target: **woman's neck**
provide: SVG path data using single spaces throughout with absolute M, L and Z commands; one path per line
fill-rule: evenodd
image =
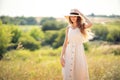
M 77 27 L 77 23 L 73 23 L 72 25 L 74 28 Z

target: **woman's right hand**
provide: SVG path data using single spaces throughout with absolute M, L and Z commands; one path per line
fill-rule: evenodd
M 60 58 L 60 61 L 63 68 L 65 65 L 65 61 L 62 55 Z

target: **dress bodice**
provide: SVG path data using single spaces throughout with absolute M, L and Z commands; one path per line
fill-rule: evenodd
M 73 29 L 72 26 L 69 26 L 68 33 L 68 42 L 71 43 L 83 43 L 83 37 L 81 33 L 79 28 L 78 27 Z

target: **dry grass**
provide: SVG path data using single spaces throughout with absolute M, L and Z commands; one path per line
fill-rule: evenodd
M 6 53 L 4 57 L 0 62 L 0 80 L 62 80 L 61 67 L 59 60 L 59 57 L 61 48 L 54 50 L 51 49 L 39 50 L 33 52 L 26 50 L 17 50 L 11 51 Z M 90 76 L 90 80 L 120 80 L 120 56 L 116 56 L 112 53 L 106 55 L 103 53 L 109 52 L 110 49 L 111 51 L 111 47 L 112 47 L 116 48 L 113 44 L 110 48 L 110 46 L 106 45 L 107 46 L 103 45 L 105 46 L 100 46 L 94 47 L 94 46 L 86 53 L 88 63 Z M 50 54 L 54 54 L 55 55 L 50 55 Z M 118 47 L 120 47 L 119 45 Z

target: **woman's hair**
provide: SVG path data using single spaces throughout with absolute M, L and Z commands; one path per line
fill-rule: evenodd
M 83 36 L 86 37 L 87 35 L 86 31 L 84 25 L 85 27 L 85 23 L 82 23 L 82 18 L 79 16 L 77 16 L 77 24 Z M 72 25 L 73 23 L 71 20 L 69 16 L 69 21 Z

